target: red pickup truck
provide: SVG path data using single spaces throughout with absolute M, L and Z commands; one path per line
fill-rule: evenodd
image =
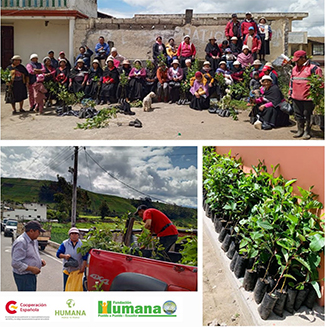
M 88 264 L 85 273 L 86 277 L 84 281 L 85 288 L 89 291 L 95 291 L 95 282 L 102 283 L 101 289 L 105 291 L 197 291 L 197 267 L 189 266 L 176 263 L 163 261 L 130 255 L 95 249 L 92 249 L 88 257 Z

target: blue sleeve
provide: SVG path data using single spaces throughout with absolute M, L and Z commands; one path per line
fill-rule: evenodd
M 109 55 L 110 53 L 110 47 L 107 43 L 106 54 Z
M 82 259 L 85 261 L 87 261 L 87 257 L 88 259 L 89 252 L 87 252 L 86 255 L 82 256 Z
M 81 54 L 79 54 L 76 58 L 74 65 L 75 67 L 77 64 L 77 62 L 80 57 L 81 59 Z
M 90 57 L 93 55 L 93 51 L 92 50 L 88 48 L 86 52 L 86 55 Z
M 56 255 L 59 259 L 59 255 L 61 254 L 65 254 L 66 249 L 65 248 L 64 244 L 62 242 L 56 254 Z
M 100 47 L 101 49 L 101 45 L 99 42 L 97 45 L 96 43 L 95 50 L 96 54 L 98 54 L 98 51 Z

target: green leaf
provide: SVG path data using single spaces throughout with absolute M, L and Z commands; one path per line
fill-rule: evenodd
M 311 284 L 314 288 L 317 294 L 318 298 L 321 298 L 321 294 L 319 285 L 317 281 L 312 281 Z
M 295 280 L 296 282 L 296 278 L 293 276 L 289 274 L 284 274 L 283 277 L 289 278 Z
M 286 182 L 285 187 L 286 187 L 292 184 L 298 180 L 296 179 L 291 179 L 293 180 L 288 180 L 290 181 Z
M 309 248 L 314 252 L 318 252 L 323 248 L 325 244 L 325 240 L 324 236 L 323 236 L 319 234 L 312 235 L 314 236 L 309 237 L 310 243 Z
M 267 221 L 259 220 L 257 221 L 257 225 L 263 229 L 268 230 L 272 230 L 273 228 L 273 226 L 269 223 Z
M 248 243 L 247 239 L 242 239 L 244 240 L 241 240 L 239 247 L 241 248 L 245 247 Z
M 312 270 L 309 264 L 303 259 L 299 257 L 295 257 L 295 260 L 302 264 L 304 266 L 310 271 L 312 271 Z

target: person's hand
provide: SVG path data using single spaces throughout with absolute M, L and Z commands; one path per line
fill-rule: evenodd
M 195 98 L 200 98 L 200 96 L 198 92 L 194 92 L 196 93 L 194 95 L 197 97 Z
M 257 50 L 256 53 L 259 54 L 259 50 Z
M 32 266 L 30 266 L 26 269 L 36 275 L 40 273 L 41 271 L 38 267 Z
M 46 266 L 46 263 L 44 259 L 42 259 L 42 267 Z
M 62 257 L 66 260 L 70 260 L 68 259 L 72 256 L 70 254 L 66 254 Z
M 243 78 L 239 78 L 239 81 L 243 81 Z
M 211 84 L 210 82 L 209 87 L 212 87 L 212 83 Z
M 73 86 L 72 85 L 72 83 L 69 83 L 69 87 Z
M 83 87 L 85 84 L 85 82 L 83 82 L 82 85 Z
M 263 111 L 265 109 L 265 105 L 261 105 L 259 108 L 260 111 Z

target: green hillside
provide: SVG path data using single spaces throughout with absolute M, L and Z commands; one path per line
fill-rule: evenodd
M 183 207 L 156 202 L 151 202 L 147 203 L 140 200 L 122 198 L 117 196 L 100 194 L 84 190 L 83 191 L 88 195 L 89 203 L 84 209 L 79 210 L 79 214 L 85 216 L 99 216 L 99 209 L 101 204 L 106 201 L 112 216 L 121 216 L 129 211 L 134 212 L 137 206 L 144 203 L 151 207 L 157 208 L 165 213 L 169 217 L 180 225 L 185 226 L 197 226 L 197 209 Z M 48 186 L 58 183 L 51 181 L 26 179 L 18 178 L 1 178 L 1 197 L 2 201 L 21 204 L 29 202 L 47 203 L 49 209 L 56 209 L 56 203 L 53 201 L 40 200 L 39 195 L 41 188 L 45 186 L 50 187 Z

